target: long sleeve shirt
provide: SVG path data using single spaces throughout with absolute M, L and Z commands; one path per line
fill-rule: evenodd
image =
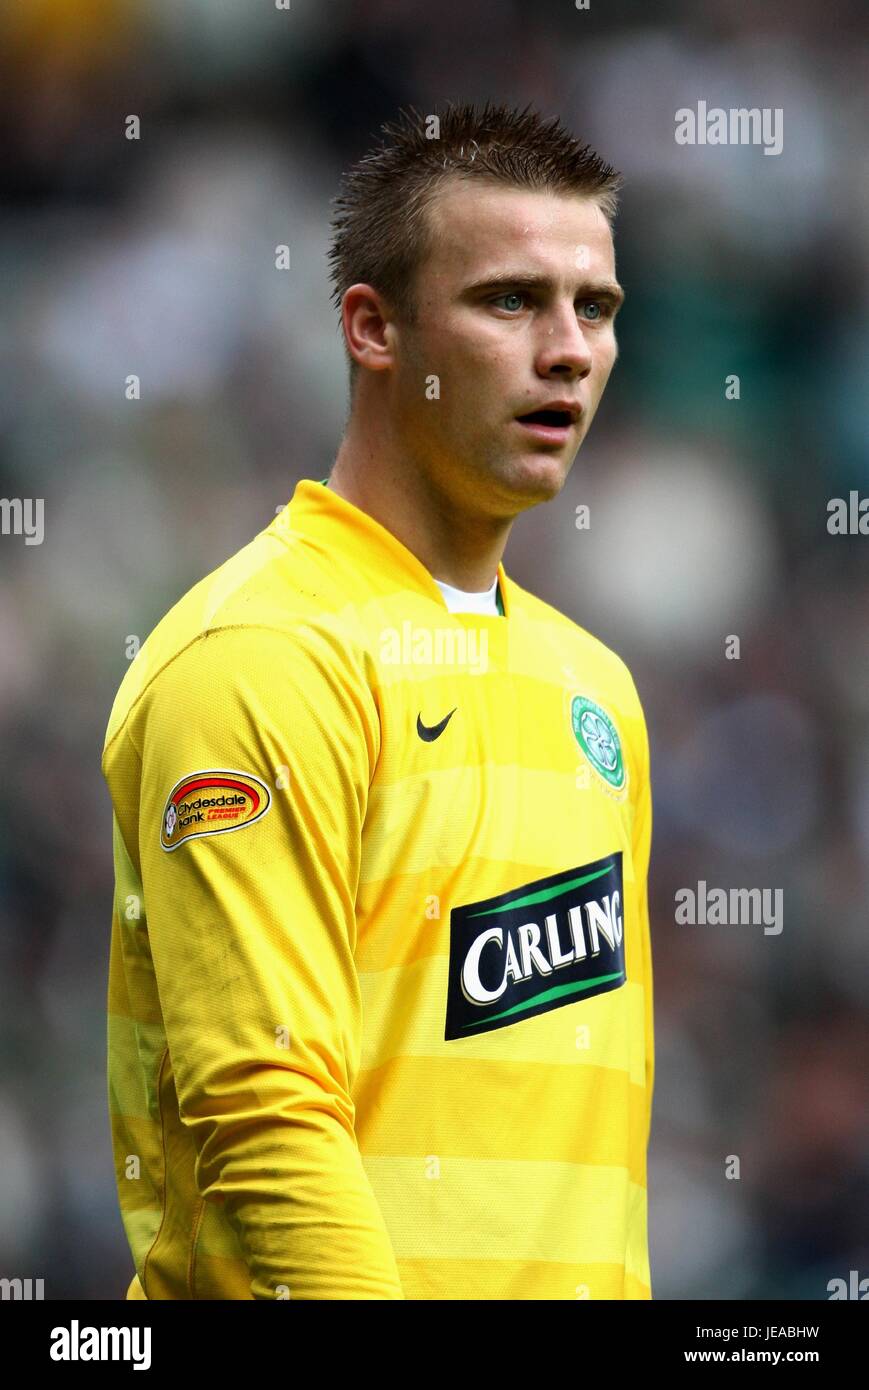
M 652 972 L 647 897 L 651 828 L 649 748 L 641 704 L 627 666 L 599 640 L 497 570 L 503 614 L 451 613 L 433 576 L 388 529 L 322 484 L 305 478 L 270 526 L 181 597 L 146 640 L 126 673 L 111 710 L 102 763 L 113 806 L 115 889 L 108 990 L 108 1086 L 118 1197 L 136 1273 L 127 1296 L 154 1299 L 650 1299 L 646 1157 L 654 1086 Z

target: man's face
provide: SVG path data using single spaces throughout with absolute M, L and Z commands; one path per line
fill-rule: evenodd
M 505 517 L 559 493 L 600 401 L 617 353 L 613 319 L 623 295 L 616 280 L 611 232 L 600 208 L 588 198 L 504 187 L 488 182 L 456 179 L 445 185 L 429 209 L 434 245 L 415 282 L 416 324 L 392 323 L 395 363 L 391 385 L 393 417 L 410 456 L 452 498 Z M 566 403 L 579 413 L 554 428 L 519 421 L 526 413 Z M 430 378 L 438 378 L 437 394 L 431 389 Z

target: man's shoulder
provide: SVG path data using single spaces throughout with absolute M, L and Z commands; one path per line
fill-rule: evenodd
M 514 583 L 514 606 L 535 632 L 535 647 L 541 642 L 556 654 L 556 669 L 572 695 L 571 708 L 577 718 L 585 717 L 613 730 L 626 746 L 632 769 L 632 800 L 643 794 L 647 788 L 649 755 L 647 726 L 641 699 L 629 667 L 619 654 L 600 639 L 558 609 Z
M 290 660 L 321 665 L 343 661 L 353 644 L 354 620 L 353 605 L 329 576 L 328 569 L 306 546 L 289 546 L 275 526 L 269 526 L 183 593 L 158 621 L 131 661 L 115 696 L 105 736 L 106 750 L 145 695 L 157 693 L 166 683 L 177 684 L 179 665 L 193 678 L 188 683 L 190 705 L 208 696 L 204 682 L 240 671 L 252 676 L 259 668 L 265 680 L 274 669 L 276 653 Z
M 574 673 L 577 680 L 590 679 L 598 689 L 605 690 L 632 714 L 638 713 L 640 703 L 633 677 L 625 660 L 612 648 L 561 610 L 511 580 L 515 598 L 518 594 L 517 608 L 522 613 L 524 620 L 533 624 L 541 639 L 555 646 L 563 658 L 565 673 Z

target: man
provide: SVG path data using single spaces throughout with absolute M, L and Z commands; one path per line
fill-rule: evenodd
M 263 532 L 182 598 L 148 638 L 119 688 L 102 758 L 114 805 L 116 888 L 109 989 L 109 1082 L 118 1189 L 136 1271 L 129 1297 L 359 1299 L 650 1299 L 646 1222 L 646 1159 L 653 1087 L 652 982 L 646 888 L 651 828 L 648 745 L 641 705 L 626 665 L 599 641 L 509 578 L 500 559 L 516 515 L 560 493 L 617 357 L 613 319 L 620 303 L 610 229 L 618 178 L 607 164 L 534 111 L 455 106 L 436 118 L 405 113 L 347 178 L 335 212 L 332 271 L 353 381 L 349 421 L 329 480 L 300 480 L 289 503 Z

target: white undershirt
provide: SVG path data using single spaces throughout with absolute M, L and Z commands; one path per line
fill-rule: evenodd
M 435 580 L 443 595 L 449 611 L 499 615 L 496 596 L 498 579 L 497 575 L 491 587 L 484 592 L 470 592 L 461 590 L 439 580 Z

